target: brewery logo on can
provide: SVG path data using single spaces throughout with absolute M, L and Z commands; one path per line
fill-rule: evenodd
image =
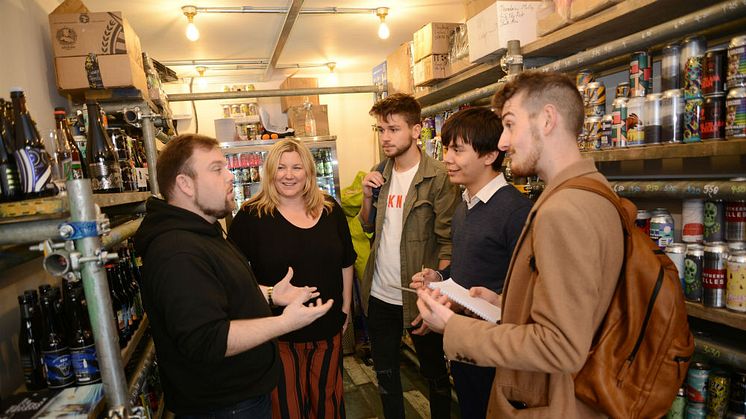
M 738 312 L 746 312 L 746 251 L 742 250 L 738 250 L 729 255 L 727 263 L 727 272 L 726 301 L 725 305 L 727 309 Z
M 726 138 L 746 138 L 746 88 L 742 87 L 730 89 L 726 99 L 725 133 Z
M 725 72 L 726 56 L 726 47 L 708 49 L 704 56 L 703 65 L 702 81 L 701 86 L 703 95 L 719 93 L 725 93 L 725 82 L 726 76 Z
M 702 285 L 701 280 L 704 257 L 704 246 L 697 244 L 690 244 L 687 248 L 684 265 L 685 275 L 685 283 L 684 290 L 685 298 L 690 301 L 701 301 L 702 295 Z
M 702 140 L 721 140 L 725 138 L 725 93 L 717 93 L 705 97 L 700 120 L 700 135 Z
M 686 143 L 701 142 L 701 134 L 700 119 L 702 111 L 703 102 L 703 98 L 693 98 L 685 100 L 684 119 L 683 142 Z

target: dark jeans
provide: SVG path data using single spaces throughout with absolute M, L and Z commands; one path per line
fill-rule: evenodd
M 370 296 L 368 311 L 369 330 L 372 356 L 377 377 L 385 419 L 404 419 L 404 402 L 400 371 L 401 338 L 403 331 L 403 310 L 401 306 L 389 304 Z M 420 372 L 427 380 L 429 388 L 431 419 L 450 418 L 451 400 L 449 379 L 443 349 L 442 335 L 431 332 L 423 336 L 411 335 L 420 364 Z
M 207 413 L 192 415 L 177 415 L 176 419 L 241 419 L 245 418 L 260 419 L 271 419 L 271 406 L 269 394 L 249 399 L 231 406 L 215 410 Z
M 453 361 L 450 363 L 451 369 L 451 373 L 458 398 L 462 419 L 485 419 L 487 412 L 487 408 L 490 396 L 495 373 L 495 368 L 491 367 L 484 367 Z

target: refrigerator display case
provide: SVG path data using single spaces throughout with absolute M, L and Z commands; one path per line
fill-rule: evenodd
M 261 185 L 261 180 L 264 175 L 264 161 L 269 150 L 278 140 L 224 142 L 219 144 L 228 162 L 228 169 L 234 174 L 234 198 L 237 205 L 233 215 L 243 203 L 259 192 Z M 336 141 L 336 136 L 320 136 L 318 137 L 302 137 L 296 138 L 304 143 L 311 151 L 316 165 L 317 183 L 319 188 L 340 202 L 340 187 Z

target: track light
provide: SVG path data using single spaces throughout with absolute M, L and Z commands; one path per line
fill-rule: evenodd
M 390 35 L 390 31 L 388 26 L 385 21 L 387 15 L 389 10 L 387 7 L 380 7 L 376 9 L 376 14 L 380 19 L 380 23 L 378 31 L 378 35 L 380 39 L 388 39 Z
M 186 38 L 193 42 L 198 40 L 200 36 L 199 31 L 193 21 L 197 11 L 195 6 L 183 6 L 182 8 L 183 14 L 188 18 L 188 23 L 186 29 Z

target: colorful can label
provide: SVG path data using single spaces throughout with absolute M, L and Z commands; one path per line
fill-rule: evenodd
M 694 98 L 685 100 L 684 120 L 683 143 L 701 142 L 700 121 L 703 103 L 702 98 Z
M 75 382 L 75 378 L 70 354 L 67 348 L 54 351 L 42 351 L 42 358 L 49 388 L 60 388 L 65 387 Z
M 728 242 L 741 242 L 746 241 L 746 201 L 729 201 L 725 203 L 725 237 Z
M 746 86 L 746 36 L 740 36 L 732 39 L 728 48 L 728 61 L 727 82 L 730 87 L 742 86 Z
M 586 86 L 585 93 L 587 97 L 587 103 L 585 109 L 585 115 L 589 117 L 602 117 L 605 113 L 606 94 L 605 85 L 601 82 L 591 82 Z
M 686 410 L 686 419 L 706 419 L 706 414 L 707 412 L 704 403 L 688 403 Z
M 644 112 L 645 97 L 632 97 L 627 104 L 627 116 L 626 120 L 627 138 L 627 146 L 642 146 L 645 142 L 645 134 L 644 127 L 646 122 L 646 118 Z
M 674 264 L 678 272 L 680 281 L 683 289 L 685 288 L 685 267 L 686 245 L 682 243 L 670 243 L 666 248 L 665 253 Z
M 746 138 L 746 88 L 741 88 L 731 89 L 726 99 L 725 134 L 726 138 Z
M 635 222 L 636 226 L 642 230 L 645 234 L 649 236 L 650 234 L 651 217 L 652 217 L 651 213 L 647 210 L 641 210 L 643 209 L 637 211 L 637 214 Z
M 685 281 L 684 290 L 685 298 L 690 301 L 701 301 L 702 297 L 702 286 L 701 279 L 703 264 L 703 249 L 700 245 L 698 250 L 694 249 L 689 249 L 685 257 L 684 266 Z
M 703 67 L 702 82 L 701 86 L 703 95 L 708 95 L 718 93 L 724 93 L 726 74 L 725 75 L 726 55 L 726 51 L 724 48 L 708 50 L 704 56 Z
M 617 84 L 615 95 L 615 98 L 628 98 L 630 94 L 630 83 L 628 82 L 622 82 Z
M 576 76 L 576 86 L 584 86 L 594 81 L 595 80 L 593 72 L 587 69 L 583 69 L 578 72 Z
M 724 240 L 724 232 L 725 228 L 724 215 L 724 202 L 719 200 L 717 201 L 706 201 L 704 207 L 704 242 L 718 242 Z
M 686 403 L 686 399 L 685 395 L 679 394 L 674 400 L 668 412 L 667 411 L 666 419 L 684 419 L 685 417 Z
M 601 117 L 585 117 L 585 132 L 586 133 L 584 150 L 588 151 L 592 151 L 600 148 L 599 145 L 601 129 Z
M 45 190 L 48 182 L 51 180 L 51 170 L 50 157 L 45 150 L 31 147 L 25 147 L 15 151 L 14 154 L 16 161 L 17 167 L 20 177 L 21 189 L 24 194 L 34 194 L 39 193 Z
M 627 105 L 627 99 L 623 98 L 618 98 L 613 101 L 612 120 L 612 140 L 614 148 L 625 147 L 627 146 L 627 127 L 626 123 L 628 110 Z
M 709 417 L 723 417 L 727 412 L 730 383 L 730 378 L 728 374 L 723 371 L 712 372 L 708 379 L 707 390 L 707 408 Z
M 728 250 L 723 242 L 705 244 L 703 269 L 702 274 L 703 298 L 703 306 L 710 307 L 720 308 L 725 306 L 726 270 L 726 263 L 728 255 Z
M 724 94 L 715 94 L 704 99 L 704 103 L 702 109 L 702 114 L 700 120 L 701 124 L 700 129 L 700 135 L 702 140 L 720 140 L 725 138 L 725 98 Z
M 644 50 L 633 53 L 630 62 L 629 79 L 630 85 L 630 95 L 636 97 L 641 97 L 652 91 L 652 62 L 650 54 Z
M 682 207 L 682 241 L 689 243 L 694 243 L 702 241 L 704 237 L 704 201 L 700 199 L 690 199 L 684 201 Z
M 612 115 L 605 115 L 601 121 L 601 130 L 599 138 L 599 149 L 608 149 L 613 147 L 612 134 L 613 119 Z
M 651 218 L 650 233 L 650 237 L 663 251 L 674 239 L 674 225 L 672 221 L 668 221 L 660 220 L 655 217 Z
M 113 164 L 97 163 L 89 164 L 89 174 L 91 178 L 91 183 L 93 191 L 102 190 L 122 190 L 123 184 L 121 174 L 121 169 L 117 162 L 111 163 Z
M 79 348 L 73 348 L 70 350 L 73 370 L 75 375 L 76 383 L 80 385 L 94 383 L 100 381 L 101 377 L 94 344 Z
M 706 364 L 698 363 L 694 363 L 689 369 L 687 375 L 686 388 L 687 400 L 690 402 L 689 405 L 701 403 L 703 408 L 706 400 L 707 390 L 707 382 L 710 372 L 710 368 Z
M 727 275 L 726 300 L 726 308 L 733 311 L 740 312 L 746 312 L 746 252 L 740 251 L 729 256 L 727 264 Z
M 703 56 L 692 56 L 687 59 L 684 71 L 684 99 L 694 99 L 702 97 L 702 88 L 703 62 Z

